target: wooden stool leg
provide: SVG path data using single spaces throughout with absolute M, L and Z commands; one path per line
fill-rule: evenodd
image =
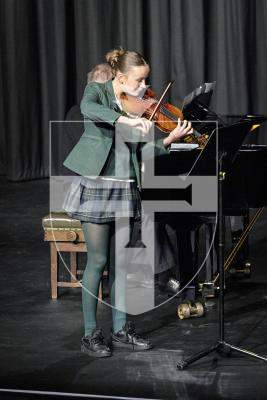
M 56 246 L 54 242 L 50 242 L 51 263 L 51 295 L 52 299 L 57 299 L 58 295 L 58 285 L 57 287 L 58 279 L 58 254 Z
M 101 301 L 103 298 L 103 290 L 102 279 L 101 277 L 100 285 L 99 286 L 99 290 L 98 297 Z
M 76 282 L 77 278 L 77 252 L 70 252 L 70 270 L 72 275 L 71 276 L 71 282 Z

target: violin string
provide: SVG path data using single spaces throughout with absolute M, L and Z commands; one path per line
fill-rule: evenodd
M 162 107 L 161 105 L 160 110 L 164 116 L 165 116 L 170 119 L 174 122 L 177 122 L 177 120 L 171 113 L 168 109 L 163 106 Z
M 174 122 L 177 122 L 177 118 L 171 114 L 171 112 L 163 105 L 161 106 L 160 107 L 160 112 L 162 112 L 162 114 Z M 193 136 L 197 137 L 201 137 L 201 134 L 198 132 L 194 130 L 192 134 Z

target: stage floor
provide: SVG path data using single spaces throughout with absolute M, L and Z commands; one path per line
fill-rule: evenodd
M 1 262 L 0 365 L 0 388 L 6 389 L 85 394 L 111 398 L 188 399 L 250 399 L 265 399 L 267 390 L 267 363 L 235 352 L 229 358 L 214 352 L 182 371 L 177 370 L 176 365 L 182 358 L 198 352 L 215 343 L 219 334 L 217 301 L 209 307 L 205 317 L 179 320 L 176 314 L 178 300 L 174 298 L 162 306 L 144 314 L 132 318 L 145 336 L 150 336 L 155 348 L 147 352 L 118 351 L 107 359 L 92 359 L 80 352 L 80 341 L 83 331 L 80 289 L 60 289 L 60 297 L 52 302 L 50 298 L 50 288 L 49 245 L 43 242 L 42 218 L 49 210 L 48 179 L 8 184 L 1 178 Z M 226 283 L 225 321 L 226 341 L 267 357 L 267 209 L 250 235 L 252 274 L 250 278 Z M 111 323 L 111 309 L 104 304 L 99 304 L 99 324 L 108 336 Z M 0 392 L 0 399 L 19 399 L 60 398 L 54 394 L 48 397 L 35 393 L 30 394 Z M 163 300 L 168 296 L 157 293 Z

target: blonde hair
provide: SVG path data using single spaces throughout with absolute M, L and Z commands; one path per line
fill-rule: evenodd
M 107 63 L 100 63 L 102 64 L 97 64 L 87 75 L 87 83 L 88 83 L 92 81 L 100 82 L 104 82 L 111 79 L 113 76 L 113 74 L 111 66 Z
M 106 55 L 106 59 L 108 64 L 111 66 L 113 73 L 114 77 L 116 75 L 117 71 L 119 71 L 125 74 L 133 67 L 138 66 L 143 66 L 148 65 L 146 61 L 144 59 L 142 55 L 134 51 L 129 51 L 121 47 L 117 48 L 119 49 L 114 49 L 109 51 Z

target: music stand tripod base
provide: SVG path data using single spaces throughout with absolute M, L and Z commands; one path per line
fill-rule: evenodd
M 180 371 L 184 369 L 189 365 L 198 360 L 204 357 L 214 351 L 216 351 L 223 355 L 230 356 L 232 351 L 232 350 L 257 358 L 266 362 L 267 362 L 267 358 L 264 357 L 250 351 L 243 349 L 237 347 L 226 342 L 222 342 L 218 341 L 217 343 L 209 348 L 206 349 L 178 363 L 177 362 L 177 367 Z
M 215 344 L 204 350 L 178 363 L 176 367 L 180 370 L 184 370 L 187 366 L 211 353 L 215 351 L 230 355 L 232 350 L 236 351 L 241 353 L 267 362 L 267 358 L 247 350 L 239 348 L 224 341 L 224 298 L 225 277 L 224 264 L 224 250 L 225 240 L 224 236 L 225 228 L 222 205 L 222 199 L 223 183 L 226 173 L 230 168 L 236 154 L 253 124 L 253 120 L 248 122 L 243 122 L 219 129 L 218 132 L 220 139 L 218 145 L 219 154 L 218 165 L 218 234 L 218 251 L 217 255 L 218 259 L 219 281 L 219 339 Z M 215 136 L 213 131 L 211 139 L 214 139 Z M 207 143 L 212 143 L 211 140 Z

